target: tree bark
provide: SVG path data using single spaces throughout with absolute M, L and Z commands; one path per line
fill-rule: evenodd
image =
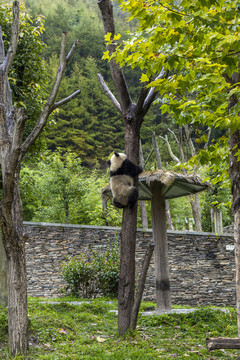
M 19 186 L 19 168 L 15 171 L 13 196 L 5 196 L 7 184 L 3 183 L 3 191 L 1 211 L 3 241 L 6 252 L 8 267 L 8 323 L 9 347 L 12 355 L 16 355 L 19 353 L 26 354 L 28 347 L 28 324 L 29 322 L 27 314 L 27 280 L 26 273 L 25 250 L 25 240 L 23 234 L 22 206 L 21 202 Z
M 120 335 L 124 334 L 130 327 L 131 315 L 134 302 L 135 286 L 135 266 L 136 228 L 137 206 L 135 206 L 134 209 L 126 208 L 123 212 L 121 242 L 120 267 L 120 273 L 118 291 L 118 330 Z
M 135 258 L 136 240 L 137 218 L 137 203 L 133 209 L 127 208 L 123 210 L 122 226 L 121 241 L 120 268 L 120 274 L 118 292 L 118 328 L 119 334 L 124 334 L 130 327 L 132 310 L 134 305 L 135 285 Z M 124 116 L 125 136 L 125 148 L 127 157 L 137 165 L 139 162 L 139 139 L 140 129 L 137 122 L 139 120 L 135 113 L 132 110 L 136 107 L 132 107 L 128 113 Z M 135 186 L 137 186 L 137 180 L 135 180 Z
M 229 146 L 230 150 L 229 163 L 229 174 L 231 182 L 232 197 L 233 197 L 232 209 L 234 214 L 234 231 L 235 253 L 236 275 L 236 287 L 237 309 L 237 318 L 238 332 L 238 336 L 240 336 L 240 162 L 237 157 L 236 153 L 240 151 L 240 130 L 233 131 L 229 130 Z M 231 79 L 227 77 L 227 81 L 231 83 L 232 86 L 239 86 L 240 78 L 240 73 L 237 72 L 232 75 Z M 234 105 L 238 103 L 238 99 L 235 93 L 229 98 L 229 113 Z M 240 69 L 240 63 L 239 66 Z
M 143 201 L 139 201 L 139 204 L 141 212 L 141 217 L 142 227 L 143 229 L 147 229 L 148 227 L 148 220 L 146 206 L 145 201 L 141 200 Z
M 221 210 L 215 207 L 211 207 L 210 214 L 211 212 L 212 233 L 213 232 L 215 232 L 217 234 L 222 234 L 223 232 L 222 218 L 222 214 Z
M 155 132 L 153 130 L 152 135 L 152 140 L 155 151 L 156 159 L 157 159 L 158 169 L 162 169 L 162 165 L 159 149 L 157 144 Z
M 196 194 L 194 194 L 189 196 L 190 198 L 190 202 L 192 210 L 195 226 L 195 230 L 199 232 L 202 232 L 201 217 L 201 208 L 199 196 Z
M 234 232 L 235 252 L 236 274 L 236 286 L 237 308 L 237 313 L 238 333 L 240 337 L 240 163 L 235 155 L 236 152 L 240 150 L 240 131 L 238 130 L 233 133 L 229 132 L 230 157 L 229 173 L 231 181 L 231 185 L 233 198 L 233 203 L 232 207 L 234 215 Z
M 50 95 L 33 131 L 27 138 L 23 144 L 22 142 L 26 117 L 22 109 L 13 108 L 12 96 L 8 80 L 8 72 L 11 66 L 17 48 L 19 25 L 19 1 L 13 1 L 13 19 L 10 43 L 6 57 L 5 58 L 4 46 L 1 31 L 0 32 L 0 153 L 2 180 L 3 184 L 2 195 L 0 205 L 0 223 L 2 234 L 2 239 L 6 255 L 8 267 L 8 323 L 9 345 L 10 353 L 14 356 L 19 353 L 26 354 L 28 347 L 28 330 L 27 303 L 27 283 L 25 253 L 25 240 L 23 232 L 23 221 L 22 206 L 19 187 L 19 179 L 21 163 L 22 158 L 40 134 L 47 121 L 48 117 L 53 110 L 69 101 L 79 93 L 79 90 L 67 98 L 54 104 L 65 68 L 71 57 L 77 43 L 76 41 L 67 56 L 64 55 L 66 34 L 64 32 L 62 36 L 60 59 L 60 63 L 53 87 Z
M 27 286 L 26 269 L 25 258 L 24 245 L 20 249 L 16 249 L 18 252 L 17 256 L 16 253 L 9 258 L 8 265 L 8 287 L 9 291 L 8 295 L 9 297 L 8 308 L 9 346 L 11 354 L 17 355 L 19 353 L 26 354 L 28 347 L 28 326 L 29 322 L 27 314 Z
M 8 298 L 7 276 L 7 261 L 5 249 L 3 244 L 1 228 L 0 230 L 0 305 L 4 307 L 6 307 L 7 306 Z
M 166 214 L 168 225 L 168 229 L 170 230 L 174 230 L 174 227 L 171 214 L 170 209 L 169 202 L 166 198 L 165 202 L 166 210 Z
M 240 338 L 224 338 L 218 337 L 220 338 L 210 338 L 206 339 L 206 343 L 208 351 L 210 351 L 220 349 L 240 349 Z

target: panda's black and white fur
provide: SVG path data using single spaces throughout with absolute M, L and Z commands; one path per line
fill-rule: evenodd
M 113 203 L 116 207 L 121 208 L 128 207 L 133 208 L 136 203 L 138 199 L 138 191 L 134 184 L 134 177 L 140 174 L 144 170 L 139 166 L 138 166 L 133 163 L 127 158 L 125 154 L 115 152 L 114 154 L 108 162 L 108 165 L 110 165 L 110 187 L 112 192 L 113 198 Z

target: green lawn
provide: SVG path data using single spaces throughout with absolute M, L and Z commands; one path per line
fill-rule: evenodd
M 218 359 L 232 359 L 237 358 L 237 350 L 208 352 L 205 343 L 206 337 L 217 336 L 237 337 L 236 311 L 230 308 L 225 313 L 216 308 L 201 308 L 190 314 L 176 314 L 155 316 L 144 316 L 140 314 L 137 329 L 134 334 L 127 334 L 123 337 L 119 337 L 117 331 L 117 318 L 116 313 L 109 311 L 118 309 L 116 300 L 110 303 L 103 299 L 91 300 L 78 306 L 69 304 L 66 300 L 62 299 L 55 304 L 46 303 L 41 299 L 29 298 L 30 336 L 30 347 L 28 356 L 24 357 L 19 356 L 14 359 L 40 359 L 105 360 L 109 359 L 120 360 L 135 360 L 140 359 L 144 360 L 163 359 L 207 359 L 211 360 Z M 11 359 L 7 346 L 7 317 L 6 310 L 0 309 L 0 359 Z M 142 303 L 141 311 L 154 304 L 148 303 Z

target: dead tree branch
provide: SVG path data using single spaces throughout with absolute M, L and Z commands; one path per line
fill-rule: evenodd
M 59 65 L 55 79 L 50 95 L 38 120 L 34 128 L 23 144 L 21 154 L 20 160 L 21 160 L 29 148 L 35 141 L 37 139 L 46 123 L 49 116 L 56 108 L 64 104 L 72 99 L 79 94 L 79 90 L 74 93 L 67 98 L 57 103 L 55 101 L 65 69 L 68 63 L 72 56 L 75 49 L 78 44 L 78 40 L 75 41 L 72 47 L 67 56 L 65 56 L 66 32 L 63 32 L 62 35 L 60 55 L 60 61 Z
M 76 91 L 67 97 L 61 100 L 54 104 L 53 108 L 52 112 L 53 111 L 58 108 L 68 103 L 69 102 L 78 95 L 80 94 L 81 90 L 78 90 Z
M 155 153 L 157 160 L 158 165 L 158 169 L 162 169 L 162 164 L 159 150 L 156 140 L 156 136 L 154 130 L 152 133 L 152 140 L 155 151 Z
M 98 74 L 98 79 L 100 83 L 101 86 L 108 97 L 111 101 L 112 103 L 120 114 L 122 115 L 122 111 L 121 106 L 117 100 L 116 98 L 108 87 L 104 80 L 102 75 L 100 74 Z
M 155 87 L 151 87 L 147 95 L 143 104 L 143 110 L 144 116 L 147 113 L 157 94 L 156 88 Z M 168 71 L 165 71 L 163 67 L 161 71 L 159 74 L 155 79 L 154 81 L 165 78 L 168 76 Z
M 171 146 L 169 142 L 168 137 L 166 134 L 165 137 L 163 137 L 159 135 L 159 139 L 160 138 L 165 141 L 168 148 L 169 153 L 172 159 L 177 162 L 177 165 L 181 163 L 180 159 L 173 153 Z
M 12 10 L 13 14 L 13 17 L 11 31 L 10 44 L 7 53 L 6 57 L 3 63 L 3 70 L 5 74 L 6 77 L 12 64 L 13 59 L 16 53 L 18 41 L 19 27 L 19 5 L 18 1 L 14 1 L 13 4 Z
M 119 65 L 118 65 L 114 59 L 110 59 L 110 68 L 114 84 L 120 104 L 123 114 L 126 114 L 132 102 L 131 98 L 125 79 L 123 72 Z M 101 12 L 103 20 L 104 30 L 104 35 L 111 33 L 112 40 L 115 34 L 115 26 L 114 22 L 112 2 L 107 0 L 99 0 L 98 2 L 99 8 Z M 116 49 L 116 45 L 113 41 L 111 45 L 105 46 L 109 52 L 110 56 L 113 54 Z

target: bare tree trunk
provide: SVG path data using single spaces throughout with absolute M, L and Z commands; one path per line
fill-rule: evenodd
M 147 214 L 145 201 L 139 201 L 139 205 L 141 210 L 141 217 L 142 227 L 143 229 L 147 229 L 148 227 L 148 219 Z
M 152 132 L 152 138 L 154 147 L 157 160 L 159 170 L 160 169 L 162 169 L 162 164 L 159 149 L 157 144 L 155 132 Z M 174 230 L 174 228 L 172 218 L 171 216 L 169 203 L 168 199 L 165 200 L 166 206 L 166 214 L 168 225 L 169 230 Z
M 11 353 L 15 355 L 19 353 L 26 354 L 28 347 L 28 326 L 29 322 L 27 314 L 27 283 L 26 272 L 25 253 L 24 244 L 22 243 L 15 248 L 15 252 L 10 255 L 8 262 L 8 288 L 9 290 L 8 295 L 9 299 L 8 304 L 9 309 L 8 312 L 9 346 Z
M 211 215 L 211 221 L 212 231 L 216 233 L 217 234 L 222 234 L 223 232 L 222 218 L 222 214 L 221 210 L 215 207 L 211 207 L 211 211 L 210 209 Z
M 166 210 L 166 214 L 168 225 L 168 229 L 170 230 L 174 230 L 174 227 L 171 214 L 170 209 L 169 202 L 166 198 L 165 202 Z
M 158 165 L 158 169 L 162 169 L 162 165 L 159 149 L 157 144 L 155 132 L 153 130 L 152 134 L 152 138 L 153 144 L 155 151 L 155 153 Z
M 3 181 L 3 192 L 1 212 L 2 218 L 2 228 L 3 242 L 5 247 L 8 265 L 8 322 L 9 346 L 11 354 L 15 355 L 19 352 L 25 354 L 28 348 L 28 322 L 29 324 L 27 313 L 27 281 L 26 274 L 25 251 L 25 240 L 23 234 L 23 228 L 22 207 L 19 188 L 19 169 L 15 171 L 13 197 L 10 195 L 4 196 L 7 191 L 8 184 Z
M 240 151 L 240 129 L 233 132 L 229 129 L 229 146 L 230 150 L 229 163 L 229 174 L 231 182 L 231 186 L 233 201 L 232 208 L 234 215 L 234 231 L 235 253 L 236 275 L 236 286 L 237 310 L 237 314 L 238 336 L 240 336 L 240 161 L 238 161 L 237 153 Z M 240 72 L 234 72 L 231 78 L 224 76 L 227 82 L 228 82 L 233 86 L 239 86 L 240 78 Z M 235 93 L 229 98 L 229 113 L 232 107 L 239 101 Z M 240 63 L 238 64 L 239 68 L 240 68 Z
M 131 319 L 131 315 L 134 303 L 135 287 L 135 257 L 136 239 L 137 217 L 137 203 L 133 209 L 126 208 L 123 211 L 122 227 L 121 240 L 120 274 L 118 292 L 118 326 L 119 334 L 125 333 L 130 327 Z M 126 154 L 129 159 L 137 165 L 139 161 L 139 134 L 140 132 L 137 125 L 130 127 L 128 123 L 125 123 L 125 144 Z M 126 115 L 129 120 L 131 119 L 131 125 L 133 125 L 134 119 L 137 119 L 131 111 Z
M 130 328 L 131 314 L 134 302 L 135 284 L 135 252 L 136 226 L 137 208 L 135 205 L 134 209 L 126 208 L 123 212 L 121 243 L 120 266 L 120 273 L 118 291 L 118 330 L 120 335 L 123 334 Z
M 202 232 L 201 217 L 201 209 L 199 196 L 196 194 L 192 194 L 194 195 L 190 195 L 190 201 L 192 209 L 193 216 L 195 224 L 195 230 L 199 232 Z

